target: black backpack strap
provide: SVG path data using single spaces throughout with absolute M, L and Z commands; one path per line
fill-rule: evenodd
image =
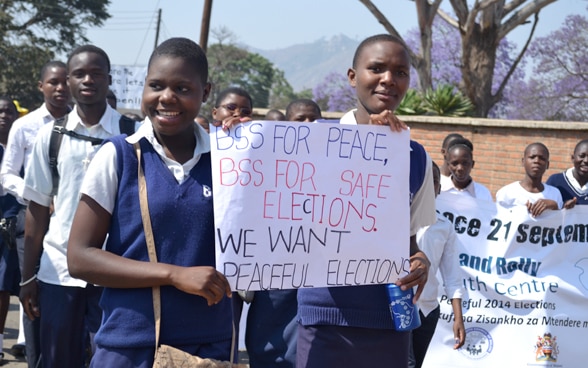
M 66 125 L 68 114 L 60 118 L 59 118 L 54 121 L 49 143 L 49 165 L 51 170 L 53 187 L 51 194 L 53 197 L 57 192 L 59 181 L 59 173 L 57 167 L 57 160 L 63 136 L 59 131 Z
M 136 121 L 124 115 L 121 115 L 119 122 L 119 125 L 120 133 L 129 136 L 135 133 L 135 127 Z

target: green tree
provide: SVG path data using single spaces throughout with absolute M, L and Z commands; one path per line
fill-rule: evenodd
M 37 83 L 42 65 L 53 58 L 58 53 L 70 51 L 74 46 L 87 42 L 85 31 L 88 27 L 101 26 L 110 16 L 106 10 L 110 0 L 91 0 L 87 1 L 73 0 L 1 0 L 0 5 L 0 71 L 0 93 L 9 95 L 19 100 L 22 105 L 30 109 L 35 108 L 42 103 L 42 97 L 37 89 Z
M 207 53 L 209 65 L 209 79 L 212 84 L 212 89 L 207 104 L 202 107 L 202 112 L 209 115 L 219 93 L 226 88 L 233 86 L 243 88 L 251 95 L 254 107 L 263 108 L 284 108 L 292 100 L 308 94 L 303 92 L 296 94 L 286 79 L 282 70 L 278 69 L 266 58 L 256 53 L 252 53 L 235 45 L 234 36 L 227 28 L 222 27 L 211 32 L 218 42 L 209 46 Z

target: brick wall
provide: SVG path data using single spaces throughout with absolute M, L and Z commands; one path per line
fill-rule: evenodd
M 535 142 L 542 142 L 550 149 L 550 167 L 544 176 L 544 182 L 551 174 L 563 171 L 572 166 L 571 155 L 577 142 L 583 139 L 588 139 L 588 123 L 502 120 L 473 118 L 452 118 L 433 116 L 405 116 L 401 118 L 411 127 L 411 137 L 421 143 L 439 165 L 442 161 L 440 150 L 442 142 L 447 134 L 456 132 L 471 140 L 474 146 L 474 154 L 475 166 L 472 172 L 472 177 L 477 181 L 487 186 L 494 195 L 498 189 L 505 185 L 522 178 L 524 174 L 521 161 L 524 148 L 529 144 Z M 268 109 L 254 109 L 255 119 L 262 119 Z M 324 118 L 334 119 L 341 117 L 341 113 L 324 113 Z

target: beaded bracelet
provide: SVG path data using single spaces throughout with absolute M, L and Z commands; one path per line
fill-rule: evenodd
M 32 277 L 25 281 L 19 283 L 20 288 L 21 287 L 27 285 L 35 280 L 36 280 L 37 276 L 35 273 Z

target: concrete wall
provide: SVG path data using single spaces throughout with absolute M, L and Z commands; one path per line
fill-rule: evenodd
M 456 132 L 471 140 L 474 145 L 474 154 L 475 166 L 472 172 L 472 177 L 477 181 L 487 186 L 494 195 L 499 188 L 511 182 L 522 179 L 524 173 L 521 161 L 524 148 L 529 144 L 535 142 L 542 142 L 550 149 L 550 167 L 544 177 L 544 181 L 552 174 L 571 167 L 571 155 L 577 142 L 583 139 L 588 139 L 588 123 L 574 122 L 524 121 L 472 118 L 452 118 L 433 116 L 403 116 L 402 118 L 411 129 L 411 137 L 423 144 L 431 156 L 439 165 L 443 161 L 440 152 L 441 143 L 447 134 Z M 255 119 L 262 119 L 268 109 L 254 109 Z M 325 118 L 335 119 L 340 117 L 342 113 L 324 113 Z

